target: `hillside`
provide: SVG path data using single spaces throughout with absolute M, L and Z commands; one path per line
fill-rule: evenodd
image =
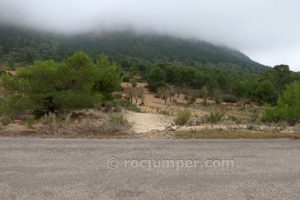
M 63 35 L 58 35 L 36 31 L 19 27 L 7 26 L 2 25 L 0 28 L 0 63 L 2 66 L 13 67 L 22 64 L 29 64 L 38 59 L 47 59 L 62 60 L 67 56 L 79 50 L 85 51 L 94 57 L 98 54 L 102 52 L 107 54 L 120 62 L 126 60 L 133 59 L 153 64 L 156 63 L 173 63 L 194 66 L 202 66 L 215 67 L 238 70 L 255 72 L 264 70 L 266 67 L 253 61 L 241 52 L 224 47 L 216 46 L 212 44 L 202 41 L 182 39 L 164 35 L 146 34 L 136 34 L 130 31 L 118 32 L 108 32 L 100 34 L 85 34 L 69 36 Z

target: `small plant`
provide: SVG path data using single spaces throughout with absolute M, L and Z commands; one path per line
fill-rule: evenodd
M 243 120 L 242 119 L 235 116 L 230 115 L 228 116 L 228 120 L 229 120 L 236 123 L 237 124 L 242 124 L 243 122 Z
M 248 126 L 247 124 L 247 129 L 250 130 L 255 130 L 255 126 L 253 124 L 249 124 Z
M 122 107 L 119 105 L 115 105 L 117 106 L 114 106 L 112 111 L 117 113 L 122 111 Z
M 128 123 L 128 122 L 124 117 L 123 115 L 112 115 L 110 118 L 110 122 L 115 125 L 127 125 Z
M 195 129 L 191 129 L 190 132 L 191 135 L 196 136 L 197 136 L 198 131 Z
M 56 128 L 57 126 L 57 118 L 55 113 L 50 113 L 47 115 L 46 113 L 41 119 L 42 124 L 52 126 L 50 127 Z
M 170 113 L 168 110 L 161 110 L 159 113 L 163 115 L 168 115 L 169 117 Z
M 141 112 L 141 109 L 134 104 L 131 103 L 131 102 L 124 100 L 121 100 L 114 102 L 119 105 L 123 108 L 130 111 L 137 112 Z
M 133 88 L 135 88 L 137 85 L 137 80 L 134 78 L 132 78 L 129 80 Z
M 26 123 L 27 127 L 31 129 L 32 127 L 33 129 L 34 117 L 35 116 L 31 115 L 26 118 Z
M 238 101 L 238 100 L 235 96 L 231 95 L 224 95 L 220 98 L 222 98 L 224 102 L 229 103 L 237 103 Z
M 224 116 L 224 114 L 218 111 L 213 111 L 215 112 L 212 112 L 208 115 L 204 116 L 204 121 L 207 123 L 216 123 L 221 121 L 223 116 Z
M 130 126 L 128 122 L 124 117 L 125 116 L 121 115 L 117 114 L 118 115 L 112 115 L 109 120 L 109 121 L 104 124 L 100 131 L 101 132 L 106 134 L 119 133 L 126 131 Z
M 65 125 L 68 126 L 70 124 L 72 113 L 70 113 L 66 115 L 65 120 Z
M 113 108 L 113 105 L 111 101 L 107 101 L 103 103 L 102 106 L 102 112 L 107 113 L 111 112 Z
M 255 110 L 254 108 L 250 110 L 250 119 L 252 123 L 256 123 L 256 124 L 260 122 L 261 118 L 260 116 L 260 112 L 256 109 Z
M 177 125 L 181 125 L 181 126 L 186 124 L 190 118 L 191 116 L 191 112 L 188 110 L 187 109 L 179 111 L 175 120 L 175 122 Z

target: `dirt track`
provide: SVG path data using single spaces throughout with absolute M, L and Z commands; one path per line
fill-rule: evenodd
M 167 125 L 172 122 L 172 119 L 169 117 L 165 115 L 156 114 L 146 113 L 141 113 L 127 112 L 126 111 L 125 116 L 129 122 L 130 123 L 132 124 L 132 130 L 136 133 L 143 133 L 155 131 L 164 131 Z

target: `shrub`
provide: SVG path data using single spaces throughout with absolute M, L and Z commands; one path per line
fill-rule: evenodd
M 108 134 L 117 133 L 119 133 L 127 130 L 130 126 L 128 122 L 124 117 L 125 116 L 118 114 L 120 115 L 112 115 L 109 120 L 108 122 L 104 123 L 103 127 L 102 127 L 100 132 Z
M 222 95 L 222 91 L 218 89 L 214 90 L 213 94 L 213 98 L 216 104 L 221 104 L 223 100 Z
M 20 113 L 25 114 L 26 112 L 30 112 L 30 109 L 28 108 L 32 108 L 34 106 L 28 99 L 18 95 L 13 95 L 15 96 L 9 96 L 5 99 L 0 102 L 0 114 L 7 116 L 10 118 L 14 118 L 18 116 Z
M 41 119 L 42 124 L 46 125 L 57 126 L 57 120 L 58 122 L 56 114 L 52 113 L 48 113 L 50 114 L 45 114 Z
M 213 111 L 215 112 L 211 112 L 208 116 L 207 114 L 204 118 L 204 121 L 207 123 L 216 123 L 221 121 L 223 116 L 225 115 L 221 112 L 219 111 Z
M 45 113 L 54 112 L 58 113 L 75 109 L 88 108 L 92 108 L 104 98 L 102 97 L 108 97 L 111 92 L 119 88 L 121 79 L 121 73 L 119 69 L 116 65 L 109 62 L 106 56 L 100 56 L 95 65 L 85 53 L 79 52 L 66 59 L 63 63 L 57 63 L 53 61 L 37 61 L 31 67 L 23 68 L 18 68 L 15 76 L 3 75 L 1 79 L 1 83 L 8 95 L 5 100 L 0 103 L 0 112 L 3 114 L 13 113 L 11 115 L 15 116 L 27 113 L 33 114 L 37 117 L 42 117 Z
M 65 118 L 65 125 L 68 126 L 69 125 L 71 121 L 72 113 L 68 113 Z
M 137 112 L 141 112 L 141 109 L 134 104 L 133 104 L 130 102 L 122 99 L 122 100 L 115 101 L 116 104 L 121 106 L 123 108 L 130 111 Z
M 148 87 L 150 91 L 152 91 L 156 92 L 158 88 L 165 87 L 166 85 L 166 73 L 163 69 L 159 67 L 155 67 L 150 70 L 148 77 Z
M 7 116 L 2 116 L 0 119 L 0 123 L 5 126 L 9 124 L 11 122 L 11 118 Z
M 236 123 L 237 124 L 242 124 L 243 123 L 243 119 L 237 117 L 232 115 L 230 115 L 228 116 L 228 120 L 229 120 Z
M 168 110 L 161 110 L 159 113 L 163 115 L 168 115 L 169 117 L 170 113 Z
M 267 103 L 274 104 L 276 102 L 277 94 L 276 90 L 274 86 L 270 80 L 265 80 L 260 83 L 254 92 L 256 97 L 257 102 L 262 103 L 260 104 Z
M 128 122 L 124 117 L 123 115 L 113 115 L 109 118 L 111 119 L 109 120 L 112 124 L 117 125 L 127 125 L 128 123 Z
M 224 95 L 221 97 L 224 102 L 229 103 L 237 103 L 238 100 L 235 96 L 231 95 Z
M 200 92 L 200 96 L 204 99 L 204 104 L 207 105 L 207 101 L 209 93 L 209 90 L 207 86 L 203 86 Z
M 101 111 L 105 113 L 108 113 L 113 111 L 113 107 L 114 107 L 113 103 L 111 101 L 107 101 L 103 103 L 102 103 L 101 107 Z
M 129 80 L 131 84 L 131 86 L 135 88 L 137 85 L 137 80 L 134 78 L 132 78 Z
M 95 64 L 92 73 L 94 73 L 95 83 L 93 83 L 94 85 L 94 89 L 107 95 L 108 94 L 112 93 L 112 92 L 120 89 L 120 84 L 123 78 L 121 69 L 114 63 L 110 62 L 107 56 L 103 54 L 101 54 L 97 59 Z
M 161 87 L 157 89 L 156 96 L 157 96 L 165 101 L 165 105 L 166 104 L 168 99 L 169 97 L 171 101 L 171 99 L 174 95 L 174 94 L 170 89 L 169 87 Z
M 27 117 L 26 120 L 26 124 L 28 128 L 32 128 L 33 126 L 34 121 L 34 117 L 35 116 L 31 115 Z
M 263 116 L 262 120 L 265 121 L 276 122 L 285 121 L 291 124 L 294 124 L 300 121 L 300 82 L 294 82 L 287 87 L 280 96 L 278 100 L 277 106 L 272 108 L 267 108 L 264 113 Z
M 175 122 L 177 125 L 181 125 L 181 126 L 186 124 L 190 118 L 191 116 L 191 112 L 188 110 L 187 109 L 179 111 L 175 120 Z

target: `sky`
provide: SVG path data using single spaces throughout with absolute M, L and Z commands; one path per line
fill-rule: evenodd
M 110 30 L 120 30 L 130 28 L 140 32 L 150 32 L 173 35 L 185 38 L 192 38 L 202 40 L 216 44 L 223 45 L 240 50 L 254 60 L 265 65 L 272 66 L 279 64 L 288 64 L 293 71 L 300 71 L 300 0 L 0 0 L 0 22 L 27 26 L 48 31 L 63 33 L 77 33 L 93 31 Z

